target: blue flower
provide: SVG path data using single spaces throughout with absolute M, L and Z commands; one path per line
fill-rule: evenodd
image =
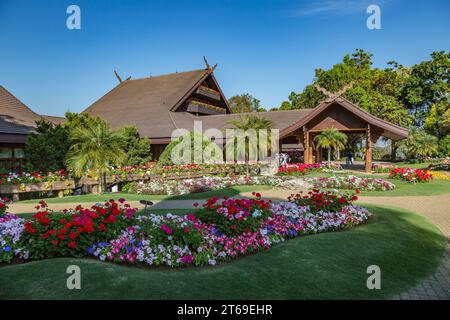
M 4 249 L 5 252 L 10 252 L 11 251 L 11 247 L 9 246 L 5 246 Z
M 88 254 L 91 254 L 91 256 L 94 252 L 94 250 L 93 246 L 89 247 L 87 250 Z

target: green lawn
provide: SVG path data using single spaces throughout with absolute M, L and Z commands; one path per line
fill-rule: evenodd
M 93 203 L 106 201 L 112 198 L 115 199 L 124 198 L 128 201 L 149 200 L 176 200 L 199 199 L 204 199 L 215 196 L 235 196 L 241 192 L 254 191 L 263 191 L 271 188 L 270 186 L 264 185 L 254 185 L 250 186 L 246 185 L 244 186 L 236 186 L 228 188 L 200 193 L 195 193 L 175 196 L 161 195 L 139 195 L 127 193 L 111 193 L 98 195 L 90 194 L 75 196 L 68 196 L 61 198 L 48 198 L 44 199 L 48 204 L 65 203 Z M 33 200 L 25 200 L 17 202 L 22 204 L 31 203 L 37 203 L 42 199 L 35 199 Z
M 213 299 L 363 299 L 386 298 L 409 289 L 435 270 L 441 260 L 445 245 L 445 239 L 435 226 L 421 216 L 403 210 L 366 205 L 377 217 L 369 223 L 347 231 L 314 235 L 291 240 L 260 253 L 212 267 L 177 269 L 141 268 L 104 263 L 91 259 L 64 258 L 32 262 L 25 264 L 0 267 L 0 299 Z M 66 287 L 66 267 L 74 263 L 81 267 L 82 289 L 70 291 Z M 378 265 L 381 269 L 381 290 L 367 290 L 366 285 L 367 276 L 366 270 L 369 265 Z

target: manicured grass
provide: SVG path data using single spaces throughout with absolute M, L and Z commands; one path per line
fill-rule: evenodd
M 128 201 L 151 200 L 177 200 L 200 199 L 204 199 L 215 196 L 235 196 L 241 192 L 269 190 L 272 187 L 265 185 L 256 185 L 250 186 L 244 185 L 246 186 L 236 186 L 219 190 L 181 195 L 174 196 L 166 195 L 141 195 L 126 193 L 110 193 L 98 195 L 93 194 L 89 194 L 77 196 L 68 196 L 61 198 L 48 198 L 44 199 L 48 204 L 67 203 L 93 203 L 106 201 L 112 198 L 115 199 L 124 198 Z M 24 204 L 30 203 L 33 204 L 37 203 L 42 199 L 35 199 L 31 200 L 26 200 L 18 202 Z
M 219 299 L 362 299 L 389 298 L 414 286 L 436 269 L 444 252 L 445 240 L 436 227 L 419 215 L 398 209 L 366 205 L 377 216 L 369 223 L 347 231 L 314 235 L 290 240 L 266 251 L 212 267 L 190 268 L 175 270 L 159 268 L 141 268 L 104 263 L 91 259 L 60 258 L 4 267 L 0 268 L 0 299 Z M 67 267 L 74 264 L 81 267 L 81 290 L 70 290 L 66 289 Z M 381 290 L 367 290 L 366 283 L 368 275 L 366 271 L 369 265 L 378 265 L 381 269 Z

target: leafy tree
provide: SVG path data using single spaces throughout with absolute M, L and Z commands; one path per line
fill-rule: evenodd
M 126 158 L 125 164 L 130 166 L 143 165 L 152 160 L 152 156 L 151 151 L 151 147 L 149 139 L 140 137 L 139 132 L 136 126 L 126 126 L 120 129 L 119 128 L 119 132 L 124 138 L 124 142 L 122 147 L 127 155 L 127 160 Z
M 244 141 L 245 145 L 244 149 L 245 155 L 238 155 L 238 143 L 239 139 L 236 137 L 232 140 L 227 142 L 227 148 L 234 146 L 234 158 L 237 159 L 241 156 L 243 156 L 245 160 L 247 167 L 247 174 L 249 171 L 249 158 L 252 153 L 258 155 L 260 151 L 259 147 L 265 148 L 269 151 L 271 150 L 267 147 L 271 145 L 271 138 L 270 129 L 273 128 L 273 122 L 267 118 L 254 116 L 244 116 L 237 120 L 230 120 L 228 123 L 235 126 L 238 129 L 245 131 L 252 129 L 256 131 L 256 144 L 252 143 L 249 136 L 245 136 Z M 267 130 L 267 139 L 261 141 L 260 132 L 257 130 Z
M 432 105 L 428 114 L 425 118 L 424 128 L 430 133 L 441 138 L 442 138 L 450 134 L 450 102 L 447 98 L 447 100 L 443 100 L 439 102 Z
M 263 112 L 266 110 L 260 106 L 260 100 L 257 99 L 250 94 L 248 93 L 244 93 L 244 94 L 232 96 L 232 97 L 228 99 L 229 104 L 231 109 L 234 113 L 257 112 Z
M 26 147 L 25 151 L 28 162 L 27 166 L 29 171 L 56 171 L 65 168 L 65 156 L 69 148 L 68 134 L 63 125 L 55 125 L 42 118 L 36 121 L 37 127 L 36 133 L 28 135 Z
M 69 130 L 82 127 L 88 128 L 94 125 L 98 124 L 105 121 L 98 117 L 94 117 L 87 113 L 76 113 L 66 112 L 65 116 L 66 120 L 63 125 Z
M 446 157 L 450 157 L 450 135 L 446 135 L 446 136 L 440 139 L 438 145 L 439 143 L 439 156 L 446 158 Z
M 367 111 L 381 118 L 402 126 L 409 126 L 412 122 L 412 118 L 404 107 L 401 100 L 401 84 L 405 77 L 403 69 L 397 70 L 399 67 L 393 63 L 397 69 L 391 67 L 383 70 L 372 68 L 372 54 L 358 48 L 352 55 L 346 55 L 341 63 L 336 64 L 330 70 L 316 69 L 313 84 L 306 86 L 304 90 L 299 94 L 292 92 L 288 97 L 293 109 L 302 108 L 314 108 L 327 97 L 313 86 L 316 84 L 331 92 L 337 92 L 345 86 L 351 83 L 354 84 L 344 94 L 345 97 Z
M 408 69 L 403 67 L 406 72 L 406 78 L 401 87 L 401 98 L 405 106 L 414 116 L 414 125 L 418 126 L 422 126 L 425 120 L 426 115 L 430 110 L 433 104 L 438 104 L 440 101 L 449 99 L 450 59 L 450 52 L 440 51 L 431 53 L 431 60 L 424 61 L 417 64 Z
M 328 162 L 331 162 L 331 149 L 333 148 L 339 150 L 345 149 L 345 144 L 347 141 L 347 136 L 343 133 L 334 128 L 330 128 L 322 131 L 322 132 L 313 138 L 319 148 L 326 148 L 328 151 Z
M 109 126 L 104 120 L 97 123 L 92 123 L 84 127 L 76 127 L 70 130 L 69 138 L 71 143 L 71 147 L 67 155 L 67 166 L 76 176 L 80 177 L 91 171 L 95 173 L 99 183 L 99 192 L 102 193 L 105 189 L 105 172 L 109 167 L 122 164 L 126 159 L 126 154 L 122 148 L 124 141 L 124 137 L 118 132 L 111 132 Z
M 172 153 L 174 149 L 177 154 L 180 158 L 183 158 L 186 149 L 181 144 L 186 143 L 187 139 L 191 138 L 189 143 L 190 149 L 190 159 L 189 163 L 195 163 L 195 155 L 202 154 L 201 162 L 218 162 L 223 160 L 222 150 L 219 147 L 215 142 L 213 142 L 202 134 L 191 131 L 187 134 L 176 139 L 171 141 L 165 148 L 161 154 L 158 161 L 158 167 L 171 166 L 175 164 L 175 162 L 172 158 Z M 196 149 L 195 139 L 202 142 L 201 146 L 201 150 Z M 203 156 L 206 150 L 211 157 L 207 159 L 203 159 Z
M 425 132 L 425 130 L 416 127 L 412 127 L 410 130 L 409 135 L 407 139 L 400 142 L 402 147 L 406 150 L 406 155 L 407 159 L 411 159 L 429 156 L 434 156 L 438 154 L 438 138 Z

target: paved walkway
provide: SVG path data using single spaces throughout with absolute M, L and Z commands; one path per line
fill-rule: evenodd
M 446 195 L 414 197 L 407 196 L 389 197 L 360 197 L 361 202 L 382 205 L 388 205 L 402 208 L 416 212 L 427 218 L 438 227 L 447 238 L 447 248 L 442 263 L 438 268 L 434 274 L 430 276 L 418 286 L 406 292 L 394 297 L 394 299 L 408 300 L 411 299 L 450 300 L 450 194 L 444 194 Z M 152 209 L 185 209 L 194 208 L 193 204 L 197 202 L 202 204 L 202 200 L 177 200 L 167 201 L 155 200 Z M 294 192 L 289 190 L 266 190 L 262 193 L 265 199 L 280 200 L 286 200 L 287 197 Z M 34 204 L 11 204 L 10 211 L 16 213 L 34 212 Z M 58 211 L 78 205 L 76 204 L 65 203 L 63 204 L 49 204 L 49 208 Z M 130 206 L 142 209 L 143 205 L 136 201 L 130 201 Z M 251 192 L 241 193 L 241 197 L 252 197 Z M 87 206 L 91 204 L 84 204 Z

